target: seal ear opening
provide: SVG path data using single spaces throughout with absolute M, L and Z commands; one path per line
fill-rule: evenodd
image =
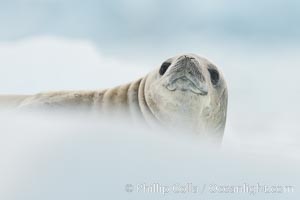
M 208 70 L 210 74 L 211 81 L 213 85 L 217 85 L 217 84 L 219 81 L 219 74 L 217 70 L 213 69 L 208 69 Z
M 170 62 L 164 62 L 161 66 L 159 72 L 160 75 L 164 75 L 167 70 L 171 64 Z

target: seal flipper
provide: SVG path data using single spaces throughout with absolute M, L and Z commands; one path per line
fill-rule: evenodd
M 0 95 L 0 109 L 1 111 L 6 110 L 10 110 L 15 109 L 27 98 L 32 96 L 29 95 Z

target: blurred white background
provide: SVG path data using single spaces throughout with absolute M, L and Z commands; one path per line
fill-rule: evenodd
M 291 0 L 242 1 L 204 0 L 171 1 L 147 0 L 142 1 L 132 0 L 102 1 L 90 0 L 83 1 L 57 0 L 20 0 L 0 1 L 0 94 L 26 94 L 52 90 L 81 89 L 93 89 L 110 87 L 130 81 L 140 77 L 159 65 L 167 58 L 178 54 L 191 52 L 203 55 L 214 62 L 224 74 L 229 88 L 228 122 L 226 128 L 223 149 L 255 157 L 272 158 L 283 164 L 280 159 L 287 159 L 298 164 L 300 148 L 299 136 L 300 92 L 298 85 L 300 69 L 300 11 L 300 2 Z M 16 129 L 10 129 L 1 124 L 0 133 L 1 140 L 6 142 L 5 138 L 12 133 L 16 137 L 22 133 L 15 133 Z M 6 143 L 22 152 L 30 144 L 24 140 L 22 145 L 15 145 L 14 136 Z M 291 182 L 299 179 L 298 173 L 288 177 Z M 36 136 L 37 131 L 28 131 L 28 138 Z M 96 151 L 109 151 L 109 147 L 100 147 Z M 219 165 L 228 166 L 227 162 L 220 161 Z M 251 176 L 251 168 L 246 168 L 247 174 Z M 126 149 L 126 146 L 114 144 L 121 149 Z M 16 164 L 11 164 L 9 168 L 17 168 Z M 170 159 L 171 164 L 175 165 L 176 161 Z M 131 162 L 142 162 L 137 158 Z M 94 137 L 86 136 L 86 141 Z M 72 155 L 81 151 L 76 149 Z M 165 146 L 158 144 L 158 149 Z M 3 162 L 8 162 L 4 155 Z M 161 162 L 160 157 L 154 162 Z M 17 158 L 24 156 L 21 152 Z M 191 160 L 197 158 L 196 153 Z M 233 169 L 228 174 L 234 174 Z M 173 157 L 178 154 L 172 152 Z M 9 157 L 9 153 L 2 153 Z M 128 141 L 133 145 L 137 145 L 133 142 Z M 256 176 L 263 179 L 265 176 Z M 80 142 L 76 147 L 81 147 Z M 6 147 L 1 149 L 6 152 Z M 298 172 L 295 167 L 293 172 Z M 45 131 L 41 135 L 49 133 Z

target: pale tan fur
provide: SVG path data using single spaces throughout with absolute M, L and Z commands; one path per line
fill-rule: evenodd
M 23 101 L 27 98 L 31 96 L 27 95 L 0 95 L 0 109 L 3 110 L 7 110 L 18 107 L 22 101 Z
M 219 72 L 220 79 L 217 86 L 212 85 L 209 68 L 217 70 L 216 66 L 206 59 L 193 54 L 189 54 L 182 56 L 176 56 L 167 60 L 171 63 L 169 68 L 163 75 L 159 73 L 160 68 L 156 69 L 148 74 L 144 77 L 133 82 L 109 89 L 89 91 L 72 91 L 50 92 L 29 96 L 0 96 L 0 105 L 5 108 L 30 109 L 55 110 L 68 109 L 72 111 L 83 110 L 99 113 L 112 116 L 122 113 L 127 117 L 139 122 L 141 118 L 149 124 L 154 126 L 158 124 L 179 131 L 181 127 L 185 132 L 192 132 L 204 135 L 206 134 L 213 135 L 219 139 L 223 137 L 226 119 L 227 103 L 227 87 L 223 75 Z M 186 79 L 176 82 L 175 88 L 170 87 L 174 82 L 173 78 L 182 74 L 187 74 L 186 76 L 194 76 L 194 82 L 185 82 Z M 196 83 L 197 87 L 193 86 L 188 84 Z M 186 89 L 181 89 L 180 83 Z M 190 75 L 186 73 L 190 70 Z M 185 87 L 191 87 L 190 89 Z

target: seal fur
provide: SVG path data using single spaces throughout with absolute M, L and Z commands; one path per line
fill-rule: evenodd
M 104 115 L 117 115 L 121 113 L 134 119 L 140 121 L 142 118 L 146 123 L 154 126 L 158 124 L 171 129 L 182 130 L 195 133 L 202 135 L 212 135 L 219 139 L 223 137 L 226 120 L 227 104 L 228 95 L 226 83 L 224 77 L 214 64 L 204 58 L 194 54 L 185 54 L 168 59 L 158 68 L 148 74 L 144 77 L 130 83 L 118 86 L 110 89 L 89 91 L 71 91 L 49 92 L 28 96 L 4 96 L 0 97 L 0 104 L 7 105 L 7 107 L 16 107 L 19 109 L 32 109 L 55 110 L 65 109 L 74 110 L 85 110 L 93 112 L 98 112 Z

